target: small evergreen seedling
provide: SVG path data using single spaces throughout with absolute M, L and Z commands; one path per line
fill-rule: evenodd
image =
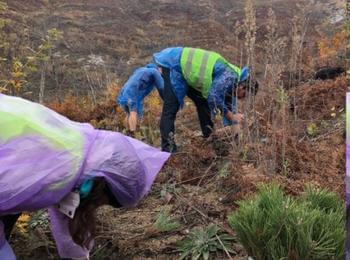
M 320 189 L 309 185 L 306 188 L 303 198 L 305 201 L 309 202 L 312 208 L 326 211 L 327 213 L 334 212 L 341 210 L 343 210 L 343 204 L 336 194 L 333 193 L 326 189 Z
M 258 194 L 252 199 L 240 202 L 240 207 L 237 211 L 230 215 L 228 221 L 232 228 L 236 231 L 238 238 L 249 254 L 257 260 L 280 259 L 344 259 L 345 253 L 345 214 L 344 206 L 340 198 L 336 195 L 326 190 L 307 187 L 304 195 L 299 199 L 295 199 L 289 196 L 284 195 L 282 191 L 278 185 L 264 185 L 259 188 Z

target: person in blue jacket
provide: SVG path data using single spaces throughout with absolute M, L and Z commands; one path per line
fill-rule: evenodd
M 143 67 L 136 69 L 132 75 L 127 81 L 122 88 L 117 98 L 117 102 L 124 110 L 127 114 L 126 120 L 126 124 L 128 127 L 129 134 L 133 137 L 135 130 L 136 132 L 138 118 L 143 117 L 143 101 L 146 96 L 152 91 L 155 86 L 158 91 L 162 99 L 163 97 L 164 81 L 161 75 L 161 68 L 154 63 L 150 63 Z
M 163 151 L 176 152 L 177 148 L 174 139 L 175 121 L 177 112 L 184 105 L 184 99 L 186 95 L 194 102 L 196 106 L 202 132 L 204 138 L 209 137 L 213 129 L 213 123 L 210 117 L 219 110 L 224 118 L 224 125 L 236 124 L 241 122 L 245 117 L 236 111 L 236 99 L 245 98 L 247 89 L 255 95 L 258 89 L 258 82 L 249 77 L 249 71 L 247 67 L 241 69 L 229 63 L 221 56 L 217 53 L 200 49 L 181 47 L 171 47 L 154 54 L 153 57 L 155 63 L 162 68 L 162 75 L 164 79 L 164 99 L 163 108 L 160 125 L 161 138 Z

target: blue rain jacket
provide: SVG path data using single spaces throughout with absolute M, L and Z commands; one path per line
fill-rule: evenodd
M 235 114 L 237 113 L 237 99 L 234 95 L 231 99 L 225 99 L 225 103 L 229 110 Z M 232 125 L 232 123 L 226 116 L 226 115 L 221 116 L 223 117 L 223 125 L 226 126 Z
M 237 85 L 238 81 L 238 75 L 230 69 L 224 64 L 218 61 L 214 67 L 213 76 L 213 80 L 212 85 L 209 91 L 208 99 L 207 99 L 209 107 L 212 113 L 215 113 L 216 109 L 219 109 L 224 116 L 228 111 L 236 111 L 236 99 L 234 96 L 232 99 L 232 103 L 228 105 L 225 101 L 225 93 L 232 93 Z M 227 119 L 223 121 L 225 125 L 225 122 Z
M 213 80 L 212 85 L 209 91 L 208 99 L 208 103 L 211 110 L 214 114 L 216 109 L 220 109 L 224 115 L 229 110 L 235 112 L 236 108 L 236 99 L 232 97 L 232 104 L 225 104 L 225 93 L 229 91 L 232 92 L 238 81 L 238 75 L 230 69 L 223 63 L 218 61 L 215 65 L 213 73 Z M 170 70 L 170 78 L 174 92 L 177 97 L 181 107 L 184 105 L 184 99 L 188 89 L 188 85 L 182 74 L 181 69 L 180 60 L 183 48 L 181 47 L 171 47 L 154 54 L 153 56 L 155 63 Z M 227 125 L 231 122 L 224 118 L 224 124 Z
M 170 80 L 175 94 L 179 102 L 181 107 L 183 107 L 184 101 L 187 91 L 188 87 L 187 83 L 182 74 L 180 62 L 181 55 L 182 53 L 183 47 L 171 47 L 154 54 L 153 57 L 155 63 L 160 66 L 166 68 L 170 70 Z
M 124 108 L 125 112 L 136 111 L 139 117 L 143 117 L 143 100 L 153 89 L 155 86 L 163 100 L 164 81 L 162 77 L 155 64 L 148 64 L 147 66 L 136 69 L 132 75 L 124 85 L 117 99 L 117 103 Z

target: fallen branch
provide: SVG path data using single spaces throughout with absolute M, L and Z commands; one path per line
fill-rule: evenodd
M 228 257 L 228 258 L 233 260 L 233 259 L 227 250 L 225 246 L 222 242 L 219 236 L 217 235 L 215 235 L 219 242 L 223 248 Z
M 197 185 L 198 186 L 200 186 L 201 183 L 204 178 L 205 178 L 209 171 L 215 164 L 217 157 L 215 157 L 213 161 L 206 171 L 205 172 L 204 174 L 199 181 Z
M 339 129 L 334 130 L 326 133 L 317 137 L 310 139 L 311 142 L 314 142 L 321 139 L 325 138 L 330 135 L 335 133 L 340 132 L 344 130 L 343 128 L 339 128 Z

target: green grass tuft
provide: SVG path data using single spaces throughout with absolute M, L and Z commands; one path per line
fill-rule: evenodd
M 307 187 L 304 195 L 297 199 L 284 195 L 280 187 L 275 185 L 261 185 L 257 194 L 253 199 L 242 201 L 238 210 L 230 215 L 228 219 L 229 224 L 236 232 L 239 240 L 248 252 L 248 254 L 258 260 L 277 259 L 344 259 L 345 255 L 345 210 L 343 202 L 334 194 L 326 190 Z

